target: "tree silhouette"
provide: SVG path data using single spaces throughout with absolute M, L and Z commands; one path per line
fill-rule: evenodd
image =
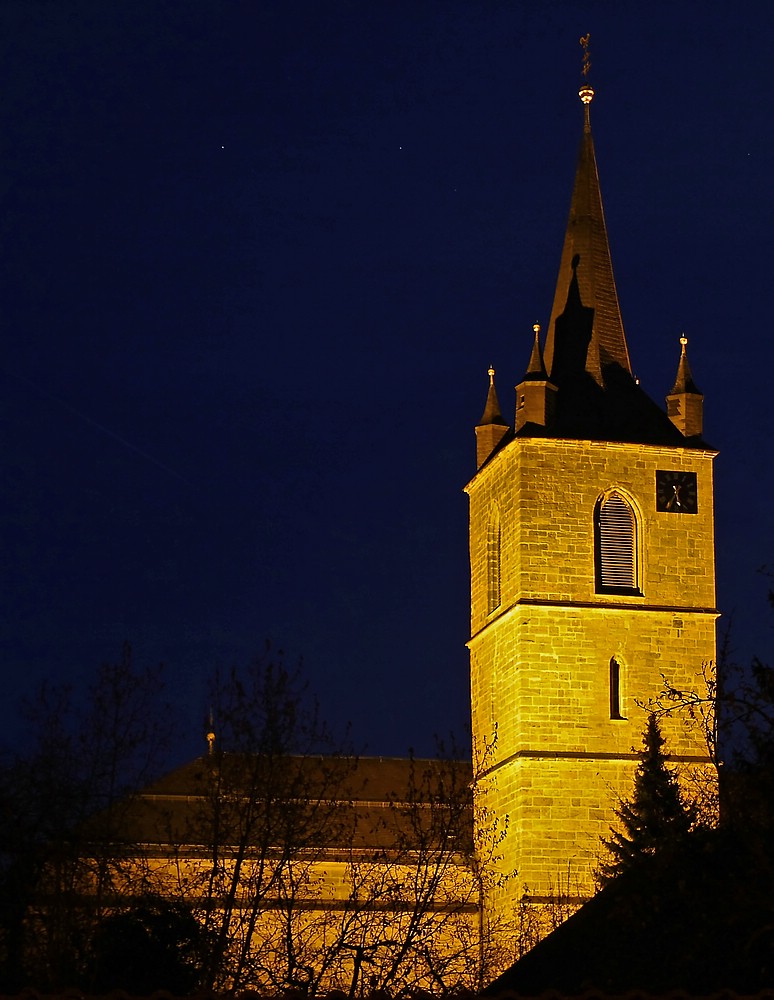
M 106 917 L 97 928 L 91 944 L 93 970 L 87 982 L 91 989 L 100 992 L 123 990 L 136 995 L 146 995 L 159 989 L 182 995 L 189 993 L 200 985 L 206 954 L 209 944 L 204 929 L 186 906 L 157 897 L 149 896 L 136 902 L 129 908 Z
M 667 766 L 664 750 L 665 741 L 656 716 L 650 713 L 643 737 L 643 746 L 635 776 L 633 796 L 630 800 L 623 800 L 615 812 L 621 828 L 611 830 L 611 837 L 603 841 L 609 856 L 600 863 L 597 873 L 598 882 L 605 884 L 617 876 L 641 863 L 643 859 L 670 845 L 682 841 L 693 824 L 693 811 L 683 800 L 676 777 Z
M 15 992 L 28 985 L 51 992 L 78 984 L 88 965 L 89 943 L 96 926 L 113 908 L 113 896 L 125 883 L 127 873 L 136 871 L 137 844 L 126 841 L 126 818 L 136 792 L 158 771 L 170 731 L 170 713 L 163 700 L 163 676 L 160 668 L 141 669 L 134 665 L 128 644 L 118 662 L 101 665 L 87 691 L 77 691 L 68 685 L 46 683 L 21 709 L 27 728 L 27 744 L 0 752 L 0 926 L 0 992 Z

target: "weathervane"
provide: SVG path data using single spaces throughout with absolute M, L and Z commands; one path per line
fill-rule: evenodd
M 589 105 L 594 96 L 594 91 L 588 80 L 591 63 L 589 51 L 590 32 L 578 40 L 583 49 L 582 82 L 579 92 L 579 96 L 584 106 L 584 117 L 585 115 L 584 127 L 586 131 L 590 131 Z
M 583 57 L 582 74 L 585 80 L 587 79 L 591 67 L 591 63 L 589 51 L 590 33 L 588 33 L 579 39 L 579 43 L 583 49 Z

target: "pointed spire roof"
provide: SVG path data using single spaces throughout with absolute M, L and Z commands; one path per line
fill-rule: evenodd
M 584 121 L 573 192 L 552 311 L 543 352 L 548 385 L 557 390 L 543 421 L 527 420 L 520 424 L 517 406 L 516 434 L 523 435 L 539 433 L 559 437 L 674 445 L 684 443 L 688 434 L 651 400 L 633 377 L 615 283 L 601 195 L 589 113 L 594 91 L 585 81 L 579 90 Z M 584 76 L 588 68 L 587 38 L 580 40 L 584 46 Z
M 536 327 L 529 364 L 523 380 L 516 386 L 516 412 L 512 429 L 503 421 L 491 371 L 486 408 L 476 431 L 478 468 L 513 439 L 536 437 L 645 444 L 673 447 L 708 447 L 701 437 L 703 397 L 694 383 L 684 348 L 674 389 L 667 399 L 667 411 L 655 403 L 633 377 L 614 278 L 588 109 L 595 93 L 585 81 L 578 92 L 583 105 L 584 123 L 573 192 L 549 328 L 541 353 L 541 338 Z M 588 35 L 580 40 L 584 48 L 584 78 L 588 72 Z
M 687 338 L 683 333 L 680 338 L 681 354 L 674 386 L 666 398 L 667 412 L 670 420 L 685 438 L 692 439 L 701 437 L 703 429 L 703 396 L 693 379 L 687 356 Z
M 508 426 L 506 422 L 502 416 L 494 382 L 495 370 L 492 366 L 488 369 L 489 383 L 489 388 L 485 408 L 482 417 L 477 426 L 494 425 Z
M 491 365 L 488 371 L 489 381 L 488 393 L 484 412 L 479 423 L 475 428 L 476 440 L 477 468 L 481 467 L 498 449 L 511 433 L 511 429 L 502 416 L 494 382 L 495 370 Z
M 674 386 L 671 390 L 670 395 L 683 394 L 683 393 L 701 395 L 701 391 L 694 381 L 688 359 L 686 349 L 688 341 L 684 334 L 680 337 L 681 349 L 681 354 Z
M 594 90 L 585 82 L 578 93 L 584 106 L 584 125 L 569 216 L 545 349 L 545 365 L 553 381 L 560 382 L 569 376 L 586 371 L 600 387 L 605 385 L 605 371 L 612 366 L 631 375 L 631 368 L 615 283 L 600 190 L 589 112 Z
M 547 379 L 547 374 L 540 345 L 539 337 L 541 328 L 539 324 L 533 324 L 534 340 L 529 363 L 525 376 L 525 381 L 533 381 L 537 380 L 542 381 Z
M 540 342 L 540 324 L 533 324 L 534 339 L 529 364 L 523 379 L 516 387 L 516 400 L 515 433 L 520 434 L 528 427 L 530 433 L 545 433 L 547 428 L 552 424 L 555 413 L 557 387 L 549 380 L 545 367 Z

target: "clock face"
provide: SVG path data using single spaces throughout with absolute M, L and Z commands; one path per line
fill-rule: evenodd
M 656 475 L 656 509 L 661 512 L 691 514 L 697 513 L 698 506 L 697 499 L 697 477 L 695 472 L 657 470 Z

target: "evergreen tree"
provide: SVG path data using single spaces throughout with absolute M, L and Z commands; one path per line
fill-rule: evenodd
M 683 800 L 676 777 L 666 764 L 664 749 L 665 741 L 656 716 L 650 713 L 643 737 L 643 747 L 635 776 L 633 797 L 629 800 L 623 800 L 615 811 L 620 823 L 620 829 L 612 829 L 610 839 L 602 840 L 608 852 L 608 858 L 601 862 L 597 874 L 598 881 L 602 884 L 639 865 L 643 860 L 663 848 L 680 840 L 687 834 L 693 823 L 693 811 Z

